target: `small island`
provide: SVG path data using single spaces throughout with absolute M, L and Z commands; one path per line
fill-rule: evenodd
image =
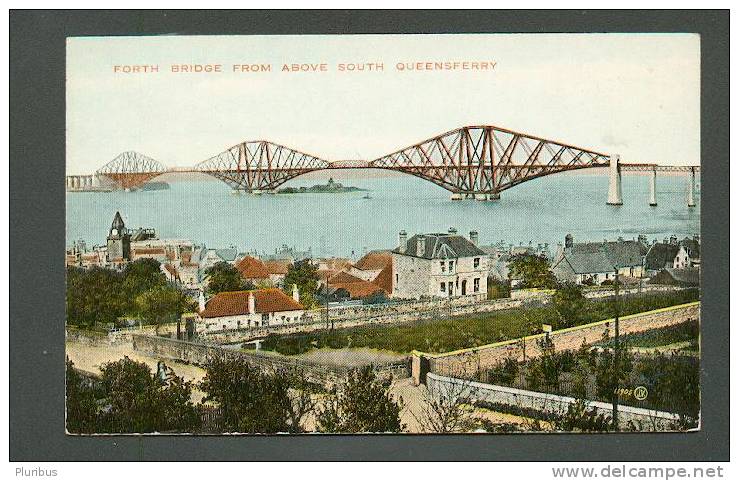
M 323 185 L 318 184 L 310 187 L 288 187 L 277 190 L 278 194 L 314 193 L 343 193 L 350 192 L 365 191 L 366 189 L 350 186 L 344 186 L 340 183 L 334 181 L 333 178 L 329 178 L 327 184 Z

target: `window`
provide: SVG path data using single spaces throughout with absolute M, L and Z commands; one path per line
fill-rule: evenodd
M 446 262 L 442 261 L 440 263 L 440 268 L 442 273 L 446 272 L 446 268 L 445 263 Z
M 446 291 L 446 285 L 443 281 L 440 285 L 440 291 L 441 293 L 445 293 Z
M 480 258 L 474 258 L 473 261 L 473 266 L 475 269 L 479 268 L 480 262 Z
M 449 261 L 449 271 L 452 272 L 454 271 L 454 261 Z
M 480 278 L 474 278 L 473 287 L 474 292 L 479 292 L 480 288 Z
M 399 275 L 397 272 L 395 275 L 395 280 L 396 284 L 398 283 L 399 279 Z

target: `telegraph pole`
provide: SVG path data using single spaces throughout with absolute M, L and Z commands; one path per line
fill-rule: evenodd
M 614 379 L 613 406 L 613 420 L 614 430 L 619 431 L 618 414 L 619 382 L 619 359 L 620 355 L 619 330 L 619 278 L 618 269 L 616 266 L 615 271 L 614 289 L 615 287 L 615 298 L 614 302 L 615 306 L 614 347 L 613 370 Z

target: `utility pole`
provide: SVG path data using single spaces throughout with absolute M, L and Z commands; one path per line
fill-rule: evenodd
M 613 404 L 613 416 L 612 414 L 614 430 L 619 431 L 618 414 L 619 382 L 619 360 L 620 354 L 619 331 L 619 276 L 617 267 L 615 267 L 615 278 L 614 282 L 615 294 L 615 298 L 614 302 L 615 306 L 614 347 L 613 369 L 614 381 Z

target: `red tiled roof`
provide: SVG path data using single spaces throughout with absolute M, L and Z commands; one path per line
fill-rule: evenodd
M 249 291 L 241 291 L 223 292 L 219 293 L 207 302 L 205 310 L 200 313 L 203 318 L 209 318 L 242 315 L 248 314 L 248 302 L 249 294 L 253 293 L 255 300 L 255 309 L 256 313 L 265 313 L 286 311 L 303 310 L 304 307 L 279 289 L 275 288 L 268 288 Z
M 392 293 L 393 287 L 392 263 L 385 266 L 375 278 L 372 282 L 374 284 L 381 288 L 388 294 Z
M 390 251 L 372 251 L 363 256 L 355 265 L 355 267 L 361 270 L 380 270 L 384 268 L 392 262 L 392 255 Z
M 165 249 L 161 247 L 135 247 L 131 249 L 133 253 L 141 255 L 146 254 L 157 254 L 166 255 Z
M 172 277 L 176 278 L 178 277 L 178 273 L 176 268 L 172 265 L 168 263 L 164 263 L 163 266 L 170 274 Z
M 286 261 L 262 261 L 265 268 L 270 274 L 283 275 L 287 274 L 290 262 Z
M 360 279 L 358 282 L 338 283 L 334 284 L 334 283 L 329 284 L 331 288 L 341 289 L 345 289 L 349 294 L 352 299 L 359 299 L 367 297 L 377 292 L 384 291 L 380 287 L 370 282 L 366 281 Z
M 328 281 L 329 285 L 359 282 L 363 281 L 363 279 L 357 277 L 352 275 L 344 271 L 342 271 L 330 277 Z
M 270 273 L 267 269 L 262 261 L 250 256 L 246 256 L 237 263 L 235 267 L 241 274 L 244 279 L 265 279 L 269 278 Z
M 317 260 L 317 263 L 325 265 L 327 270 L 340 270 L 348 268 L 352 266 L 351 259 L 343 258 L 323 258 Z

